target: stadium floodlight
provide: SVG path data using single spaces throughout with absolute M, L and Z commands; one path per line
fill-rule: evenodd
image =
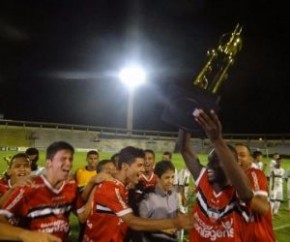
M 133 129 L 133 112 L 134 94 L 136 87 L 140 86 L 141 84 L 145 83 L 146 77 L 145 71 L 140 67 L 135 65 L 136 66 L 131 66 L 123 68 L 119 73 L 119 79 L 127 86 L 128 90 L 128 98 L 127 119 L 127 127 L 128 133 L 131 133 Z
M 137 66 L 129 66 L 131 67 L 126 67 L 121 70 L 119 74 L 119 77 L 122 82 L 129 88 L 131 89 L 136 87 L 144 83 L 146 79 L 146 75 L 144 70 L 141 67 Z

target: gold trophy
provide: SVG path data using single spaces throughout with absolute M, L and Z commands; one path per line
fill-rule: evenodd
M 190 90 L 185 90 L 175 85 L 171 85 L 168 90 L 169 96 L 161 117 L 162 120 L 172 125 L 190 132 L 194 132 L 195 135 L 203 136 L 204 134 L 202 130 L 197 123 L 194 122 L 193 113 L 196 108 L 201 108 L 207 110 L 212 109 L 218 112 L 219 108 L 219 103 L 220 97 L 218 93 L 222 83 L 228 78 L 228 69 L 233 65 L 235 56 L 241 51 L 242 43 L 241 37 L 242 27 L 238 24 L 231 34 L 223 34 L 220 38 L 218 48 L 207 51 L 207 60 L 204 66 L 193 82 L 193 88 Z

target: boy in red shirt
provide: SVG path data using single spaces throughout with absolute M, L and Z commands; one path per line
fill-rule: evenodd
M 193 220 L 188 217 L 190 216 L 182 216 L 171 219 L 146 219 L 134 216 L 132 209 L 128 205 L 127 201 L 128 197 L 128 191 L 126 187 L 129 184 L 137 184 L 140 178 L 140 176 L 144 171 L 144 154 L 143 150 L 130 146 L 121 150 L 119 154 L 118 170 L 114 180 L 103 182 L 97 186 L 94 193 L 93 208 L 92 212 L 89 216 L 87 222 L 83 242 L 122 242 L 127 232 L 127 227 L 137 230 L 147 231 L 151 231 L 172 228 L 189 228 L 193 226 Z
M 5 202 L 0 210 L 0 239 L 20 240 L 26 242 L 30 241 L 53 242 L 64 242 L 68 241 L 69 227 L 69 218 L 70 212 L 82 206 L 81 200 L 78 195 L 76 182 L 69 179 L 73 161 L 74 148 L 66 142 L 60 141 L 52 144 L 47 148 L 46 161 L 46 169 L 45 174 L 38 176 L 34 178 L 31 185 L 16 188 Z M 21 218 L 18 227 L 12 226 L 6 222 L 10 215 L 13 215 Z

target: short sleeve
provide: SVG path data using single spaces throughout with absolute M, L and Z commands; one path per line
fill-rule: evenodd
M 255 194 L 257 194 L 261 195 L 268 196 L 268 183 L 266 177 L 262 171 L 257 169 L 250 169 L 247 173 L 252 189 Z

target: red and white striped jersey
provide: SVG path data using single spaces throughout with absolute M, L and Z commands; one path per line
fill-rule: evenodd
M 4 179 L 0 179 L 0 197 L 4 195 L 4 193 L 6 193 L 11 187 L 9 180 Z
M 197 191 L 196 197 L 197 201 L 193 208 L 193 216 L 196 221 L 194 228 L 190 232 L 190 241 L 192 242 L 199 241 L 204 242 L 208 241 L 225 242 L 240 242 L 241 240 L 239 234 L 239 232 L 235 218 L 236 211 L 235 210 L 237 199 L 235 189 L 231 186 L 226 187 L 218 193 L 215 192 L 212 184 L 208 182 L 208 175 L 205 168 L 203 168 L 199 177 L 196 181 Z
M 121 218 L 123 216 L 129 213 L 132 213 L 132 209 L 129 207 L 127 202 L 128 192 L 126 188 L 123 183 L 115 179 L 116 180 L 111 181 L 107 181 L 103 182 L 96 187 L 94 194 L 93 204 L 93 208 L 91 213 L 88 218 L 86 226 L 85 233 L 83 238 L 83 242 L 122 242 L 126 234 L 127 230 L 127 226 Z
M 250 242 L 276 242 L 275 236 L 273 231 L 271 211 L 269 205 L 269 209 L 265 215 L 262 215 L 252 211 L 249 204 L 241 203 L 239 209 L 241 214 L 239 217 L 239 226 L 242 232 L 242 241 Z M 255 195 L 264 196 L 268 199 L 268 189 L 267 180 L 265 174 L 261 170 L 253 168 L 249 168 L 246 173 L 248 177 L 253 191 Z
M 81 207 L 83 205 L 81 199 L 78 195 L 76 183 L 74 180 L 68 181 L 64 181 L 61 187 L 58 189 L 53 188 L 46 178 L 42 175 L 34 178 L 32 185 L 23 187 L 17 187 L 5 203 L 0 211 L 0 214 L 5 214 L 9 219 L 9 216 L 14 216 L 20 218 L 19 226 L 31 230 L 35 230 L 53 234 L 62 239 L 63 242 L 68 241 L 69 225 L 69 215 L 71 211 Z

